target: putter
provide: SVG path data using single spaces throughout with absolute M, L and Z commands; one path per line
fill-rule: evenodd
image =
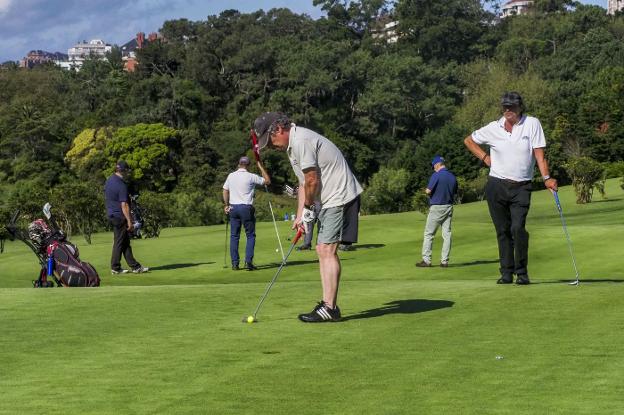
M 560 217 L 565 236 L 566 236 L 568 246 L 576 276 L 576 280 L 569 283 L 569 285 L 574 285 L 579 286 L 580 282 L 580 279 L 578 270 L 573 252 L 572 243 L 568 232 L 566 223 L 563 214 L 557 191 L 554 191 L 553 193 L 555 201 Z
M 286 264 L 287 260 L 301 236 L 303 233 L 303 228 L 300 227 L 286 255 L 277 271 L 267 287 L 252 315 L 249 317 L 252 317 L 252 322 L 257 322 L 257 314 L 260 308 L 267 296 L 270 290 L 276 281 L 281 271 Z M 242 321 L 244 324 L 249 322 L 246 316 Z

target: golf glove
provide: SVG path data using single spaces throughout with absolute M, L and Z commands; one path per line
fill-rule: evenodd
M 305 224 L 310 223 L 314 221 L 316 217 L 316 214 L 314 210 L 309 208 L 310 207 L 304 207 L 302 213 L 302 220 Z

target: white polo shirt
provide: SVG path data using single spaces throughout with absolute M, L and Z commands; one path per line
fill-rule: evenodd
M 262 185 L 265 183 L 264 178 L 255 174 L 249 172 L 243 168 L 239 168 L 238 170 L 229 174 L 222 188 L 230 192 L 230 198 L 229 203 L 232 205 L 241 204 L 252 205 L 256 185 Z
M 542 127 L 538 119 L 534 117 L 523 115 L 518 123 L 513 126 L 511 134 L 505 130 L 505 118 L 501 117 L 498 121 L 494 121 L 482 128 L 472 133 L 472 138 L 475 143 L 489 146 L 491 163 L 489 175 L 498 178 L 519 181 L 525 181 L 532 180 L 534 171 L 535 161 L 533 149 L 546 147 L 546 141 Z
M 310 168 L 316 168 L 320 179 L 320 200 L 322 209 L 342 206 L 353 200 L 362 192 L 362 188 L 350 169 L 340 150 L 327 138 L 311 130 L 291 124 L 287 153 L 295 174 L 299 181 L 300 185 L 304 184 L 304 175 L 303 170 Z

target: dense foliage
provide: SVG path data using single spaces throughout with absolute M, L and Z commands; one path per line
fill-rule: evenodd
M 531 14 L 500 20 L 494 19 L 495 1 L 463 0 L 444 1 L 400 0 L 394 3 L 381 0 L 312 0 L 328 14 L 317 20 L 281 8 L 244 14 L 231 9 L 202 21 L 176 20 L 164 22 L 161 32 L 165 40 L 152 43 L 138 51 L 139 69 L 133 73 L 124 72 L 120 54 L 116 48 L 107 60 L 88 60 L 78 73 L 44 65 L 28 71 L 6 64 L 0 70 L 0 188 L 10 193 L 0 197 L 4 209 L 38 212 L 42 202 L 60 194 L 80 194 L 77 182 L 98 194 L 116 159 L 125 158 L 134 169 L 135 184 L 169 225 L 198 225 L 222 222 L 220 187 L 240 156 L 250 151 L 247 132 L 255 116 L 266 110 L 282 110 L 296 122 L 325 134 L 342 149 L 358 178 L 366 187 L 363 203 L 365 213 L 401 211 L 420 207 L 419 195 L 431 172 L 429 161 L 434 154 L 443 154 L 465 188 L 460 196 L 464 202 L 482 197 L 483 167 L 463 148 L 462 139 L 476 128 L 499 117 L 498 98 L 505 89 L 522 92 L 529 113 L 541 119 L 548 139 L 548 155 L 554 176 L 570 183 L 569 162 L 583 156 L 599 163 L 622 162 L 624 154 L 624 17 L 606 15 L 604 8 L 567 1 L 537 1 Z M 284 154 L 262 153 L 273 180 L 274 197 L 295 180 Z M 398 20 L 398 42 L 388 42 L 377 35 L 384 22 Z M 102 207 L 100 198 L 88 196 L 72 203 L 91 203 L 89 209 L 65 203 L 67 209 L 94 212 Z M 74 223 L 74 230 L 88 233 L 103 222 L 92 217 Z M 269 217 L 265 209 L 259 208 L 261 218 Z

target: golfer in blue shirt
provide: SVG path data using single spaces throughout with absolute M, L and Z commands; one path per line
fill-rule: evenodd
M 437 230 L 441 225 L 443 241 L 440 266 L 445 268 L 448 267 L 449 257 L 451 249 L 451 226 L 453 211 L 453 204 L 458 188 L 457 181 L 454 175 L 446 169 L 444 157 L 437 155 L 433 159 L 431 164 L 435 171 L 432 175 L 425 191 L 430 198 L 430 207 L 424 232 L 422 252 L 422 261 L 416 264 L 417 267 L 431 267 L 432 259 L 432 250 L 433 240 Z

